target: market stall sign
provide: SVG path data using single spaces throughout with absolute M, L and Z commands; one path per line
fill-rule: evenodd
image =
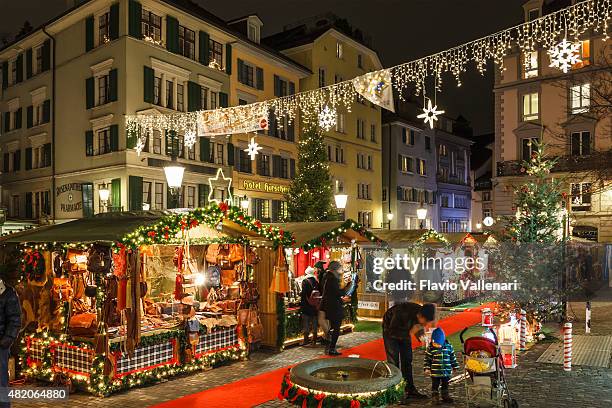
M 380 310 L 380 304 L 379 302 L 369 301 L 365 301 L 359 300 L 358 303 L 358 309 L 375 310 Z
M 277 193 L 286 194 L 289 190 L 289 186 L 285 185 L 270 183 L 262 181 L 247 180 L 243 180 L 243 190 Z

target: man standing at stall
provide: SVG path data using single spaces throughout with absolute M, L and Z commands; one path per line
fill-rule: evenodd
M 8 398 L 7 390 L 9 379 L 8 359 L 9 360 L 11 346 L 17 337 L 21 326 L 21 309 L 18 296 L 14 288 L 5 285 L 4 281 L 0 278 L 0 388 L 2 388 L 2 395 L 0 395 L 0 407 L 11 407 Z
M 309 335 L 312 329 L 313 338 L 312 341 L 312 346 L 316 345 L 318 330 L 318 326 L 317 322 L 318 318 L 318 307 L 321 300 L 318 281 L 315 275 L 315 268 L 308 266 L 305 271 L 305 277 L 301 283 L 300 305 L 301 309 L 304 334 L 304 346 L 309 345 Z
M 384 313 L 382 326 L 383 330 L 383 337 L 387 361 L 400 369 L 405 382 L 405 399 L 422 399 L 428 397 L 420 393 L 414 384 L 412 369 L 412 351 L 411 336 L 413 335 L 420 340 L 424 334 L 424 328 L 432 323 L 435 318 L 435 304 L 426 304 L 422 305 L 410 302 L 396 304 Z

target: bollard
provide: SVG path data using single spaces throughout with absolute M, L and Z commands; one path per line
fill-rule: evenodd
M 571 371 L 572 357 L 572 323 L 567 322 L 564 326 L 564 360 L 563 365 L 564 371 Z
M 527 321 L 526 311 L 521 309 L 520 314 L 521 314 L 520 319 L 520 332 L 519 349 L 522 351 L 526 350 L 526 327 Z
M 591 332 L 591 302 L 587 300 L 586 305 L 586 309 L 585 314 L 586 312 L 585 325 L 585 334 L 590 334 Z

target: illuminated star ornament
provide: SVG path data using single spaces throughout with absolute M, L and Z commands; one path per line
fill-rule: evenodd
M 437 116 L 446 112 L 442 110 L 437 110 L 437 105 L 434 106 L 431 101 L 431 99 L 428 99 L 427 106 L 423 108 L 423 113 L 416 117 L 423 119 L 425 124 L 429 123 L 430 128 L 433 129 L 434 127 L 434 121 L 438 120 Z
M 145 144 L 142 139 L 142 138 L 139 137 L 137 140 L 135 147 L 135 149 L 137 153 L 138 156 L 140 156 L 141 152 L 144 150 Z
M 218 204 L 222 202 L 222 200 L 215 197 L 215 190 L 221 189 L 227 197 L 226 201 L 231 203 L 233 199 L 231 189 L 232 177 L 225 177 L 223 171 L 220 167 L 217 171 L 216 176 L 208 178 L 209 187 L 208 202 L 214 202 Z
M 326 131 L 328 131 L 336 125 L 336 110 L 326 105 L 319 113 L 318 118 L 319 122 L 319 126 Z
M 257 144 L 259 143 L 256 142 L 254 137 L 252 137 L 248 146 L 246 150 L 245 148 L 244 151 L 249 155 L 251 160 L 255 160 L 255 156 L 259 153 L 257 152 L 263 148 Z
M 580 43 L 571 43 L 565 37 L 562 41 L 548 50 L 551 61 L 550 67 L 554 67 L 560 69 L 563 73 L 567 73 L 571 69 L 572 65 L 582 62 L 580 55 Z

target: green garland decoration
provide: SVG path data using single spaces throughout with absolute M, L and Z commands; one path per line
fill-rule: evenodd
M 288 371 L 284 376 L 278 398 L 287 401 L 303 408 L 350 408 L 373 407 L 380 407 L 395 403 L 400 400 L 404 392 L 404 382 L 403 380 L 397 385 L 373 394 L 365 396 L 356 395 L 354 396 L 341 396 L 331 393 L 329 394 L 313 390 L 306 389 L 299 387 L 292 383 Z
M 447 246 L 451 245 L 450 244 L 450 243 L 446 237 L 440 233 L 433 229 L 428 229 L 422 236 L 417 239 L 415 243 L 418 244 L 424 244 L 427 240 L 432 239 L 438 240 Z
M 133 232 L 126 235 L 114 245 L 117 252 L 122 246 L 133 251 L 142 245 L 167 244 L 175 242 L 177 233 L 196 227 L 201 224 L 205 224 L 211 227 L 217 227 L 225 218 L 272 241 L 274 247 L 291 245 L 294 240 L 292 234 L 278 227 L 264 224 L 260 221 L 243 213 L 240 208 L 223 203 L 218 204 L 212 203 L 207 206 L 184 213 L 175 213 L 167 215 L 155 224 L 138 228 Z
M 302 249 L 307 252 L 312 249 L 317 247 L 326 246 L 335 239 L 349 229 L 353 229 L 371 242 L 374 242 L 380 245 L 383 242 L 379 239 L 362 225 L 350 219 L 348 219 L 339 226 L 331 231 L 329 231 L 318 237 L 303 244 Z

